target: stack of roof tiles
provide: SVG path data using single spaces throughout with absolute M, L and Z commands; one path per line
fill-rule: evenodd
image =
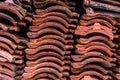
M 116 18 L 120 17 L 120 1 L 118 0 L 82 0 L 84 1 L 83 5 L 84 3 L 85 9 L 87 14 L 91 14 L 91 12 L 98 13 L 111 16 L 111 17 Z
M 27 13 L 26 12 L 27 16 L 32 16 L 34 14 L 34 10 L 32 4 L 33 6 L 32 0 L 13 0 L 15 4 L 19 5 L 20 6 L 25 9 L 26 9 Z M 33 1 L 34 1 L 35 0 L 33 0 Z
M 18 36 L 20 31 L 21 31 L 21 28 L 26 27 L 26 23 L 22 20 L 25 20 L 24 15 L 25 14 L 20 11 L 23 10 L 21 11 L 25 10 L 21 7 L 13 3 L 10 3 L 6 1 L 7 2 L 0 2 L 0 80 L 13 80 L 15 79 L 20 80 L 22 79 L 22 75 L 24 71 L 24 69 L 23 69 L 25 65 L 24 60 L 26 59 L 22 59 L 25 57 L 24 50 L 26 48 L 25 43 L 28 41 L 25 38 Z
M 114 40 L 113 41 L 116 46 L 116 47 L 113 48 L 116 50 L 113 51 L 117 59 L 115 68 L 113 69 L 114 73 L 114 77 L 118 80 L 120 79 L 119 75 L 120 76 L 119 60 L 120 59 L 119 54 L 119 50 L 120 52 L 119 47 L 120 40 L 119 36 L 120 38 L 119 33 L 120 29 L 119 28 L 120 24 L 119 26 L 120 11 L 120 1 L 118 0 L 84 0 L 84 3 L 83 3 L 85 7 L 86 14 L 89 15 L 97 14 L 101 14 L 105 16 L 106 15 L 111 17 L 114 18 L 117 22 L 118 23 L 112 25 L 114 26 L 113 29 Z M 109 24 L 107 23 L 106 22 L 106 18 L 104 22 L 99 21 L 101 22 L 101 25 L 102 23 Z M 91 20 L 90 22 L 92 22 Z M 111 21 L 110 23 L 112 23 Z
M 26 56 L 28 60 L 26 64 L 27 65 L 25 68 L 25 73 L 23 74 L 24 80 L 31 80 L 41 79 L 49 80 L 47 79 L 56 80 L 60 80 L 60 79 L 64 80 L 68 80 L 70 68 L 70 55 L 73 48 L 73 41 L 74 43 L 73 36 L 74 30 L 76 27 L 77 19 L 79 16 L 80 15 L 72 11 L 76 10 L 75 9 L 75 3 L 71 2 L 63 2 L 58 0 L 54 0 L 36 1 L 34 0 L 33 2 L 35 9 L 36 7 L 35 14 L 36 15 L 33 15 L 32 25 L 29 28 L 30 32 L 27 33 L 28 37 L 30 38 L 30 42 L 27 43 L 28 48 L 25 50 L 27 55 Z M 69 6 L 70 4 L 70 8 Z
M 115 69 L 114 68 L 115 72 L 115 78 L 116 76 L 117 80 L 120 80 L 120 43 L 119 45 L 120 41 L 120 19 L 119 18 L 116 20 L 117 22 L 116 26 L 117 30 L 114 34 L 115 35 L 114 42 L 118 47 L 116 49 L 116 53 L 115 51 L 117 58 L 117 60 L 116 65 L 117 65 Z
M 0 0 L 0 80 L 120 80 L 120 23 L 120 0 Z
M 71 76 L 71 80 L 84 80 L 84 77 L 89 76 L 93 78 L 96 78 L 96 80 L 113 80 L 117 79 L 115 77 L 114 70 L 111 69 L 116 67 L 116 53 L 114 53 L 114 47 L 117 47 L 116 44 L 113 43 L 114 36 L 113 32 L 115 32 L 116 31 L 114 26 L 116 23 L 116 21 L 110 17 L 105 15 L 100 14 L 88 15 L 84 14 L 82 17 L 81 21 L 80 19 L 80 24 L 75 31 L 75 35 L 77 36 L 76 42 L 77 42 L 75 46 L 75 52 L 71 55 L 73 60 L 73 62 L 71 64 L 71 71 L 72 75 Z

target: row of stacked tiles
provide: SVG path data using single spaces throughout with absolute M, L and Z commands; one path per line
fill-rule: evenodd
M 4 0 L 0 2 L 0 61 L 0 80 L 120 80 L 120 69 L 119 45 L 120 41 L 119 37 L 119 33 L 120 19 L 119 21 L 120 13 L 120 1 L 114 0 L 83 0 L 83 4 L 78 6 L 84 7 L 85 12 L 83 14 L 77 13 L 77 2 L 80 1 L 60 0 Z

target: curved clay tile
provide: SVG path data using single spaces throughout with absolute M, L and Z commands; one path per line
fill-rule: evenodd
M 53 75 L 58 77 L 59 78 L 63 77 L 62 76 L 62 74 L 56 70 L 51 68 L 40 68 L 36 70 L 31 73 L 25 73 L 24 72 L 23 77 L 29 78 L 27 79 L 32 78 L 36 75 L 41 74 L 39 73 L 44 73 L 45 72 L 49 74 L 50 73 L 54 74 Z
M 23 16 L 20 14 L 19 10 L 17 10 L 21 8 L 19 7 L 12 6 L 8 3 L 3 3 L 5 2 L 1 3 L 0 4 L 0 12 L 5 11 L 9 13 L 12 13 L 12 17 L 13 15 L 17 17 L 18 17 L 19 20 L 22 20 Z M 15 8 L 19 8 L 17 9 Z M 4 6 L 3 7 L 3 5 L 4 5 Z
M 17 23 L 12 17 L 8 15 L 1 12 L 0 13 L 0 19 L 4 19 L 10 22 L 11 24 L 16 25 Z M 5 23 L 5 22 L 4 21 L 4 23 Z
M 3 36 L 9 37 L 12 41 L 13 40 L 14 43 L 18 44 L 20 41 L 17 36 L 14 35 L 8 32 L 6 32 L 2 30 L 0 30 L 0 35 Z
M 13 64 L 5 62 L 0 62 L 0 64 L 1 66 L 6 67 L 12 71 L 15 71 L 16 70 L 16 66 Z
M 54 28 L 61 32 L 65 33 L 69 32 L 67 28 L 61 24 L 60 24 L 56 22 L 47 22 L 45 23 L 44 23 L 38 26 L 31 26 L 29 27 L 30 31 L 36 31 L 36 32 L 46 28 Z
M 0 38 L 0 42 L 2 42 L 6 44 L 14 50 L 17 48 L 17 45 L 9 39 L 1 36 Z
M 54 57 L 46 56 L 48 57 L 43 57 L 35 61 L 27 61 L 26 65 L 28 66 L 32 66 L 31 67 L 41 63 L 44 62 L 54 62 L 59 65 L 62 66 L 64 65 L 64 62 L 61 60 L 55 57 Z
M 36 48 L 43 45 L 48 45 L 48 44 L 52 45 L 56 45 L 57 46 L 63 50 L 65 50 L 65 44 L 64 44 L 57 40 L 51 39 L 47 39 L 37 42 L 34 43 L 34 42 L 27 43 L 28 46 L 29 44 L 29 48 Z
M 30 39 L 30 41 L 27 45 L 29 48 L 29 43 L 35 43 L 46 39 L 50 39 L 57 40 L 63 43 L 64 44 L 73 44 L 74 41 L 72 40 L 65 40 L 64 38 L 57 35 L 48 34 L 50 35 L 46 35 L 39 37 L 41 38 L 34 39 Z
M 93 41 L 94 42 L 90 42 L 90 43 L 85 45 L 79 44 L 75 45 L 78 46 L 80 48 L 85 47 L 83 48 L 88 48 L 88 47 L 96 45 L 101 46 L 103 46 L 109 49 L 110 50 L 112 49 L 107 45 L 106 44 L 101 42 Z
M 95 23 L 99 23 L 106 26 L 103 27 L 107 26 L 105 27 L 107 27 L 111 29 L 113 29 L 115 28 L 111 25 L 113 24 L 111 24 L 105 20 L 99 19 L 95 19 L 87 21 L 83 20 L 80 20 L 80 25 L 85 26 L 91 25 Z
M 112 50 L 107 49 L 106 47 L 102 46 L 94 45 L 96 46 L 91 46 L 87 48 L 83 48 L 85 47 L 81 48 L 77 47 L 76 53 L 83 54 L 84 54 L 91 51 L 99 51 L 105 55 L 110 57 L 111 56 L 114 54 L 110 51 Z
M 76 80 L 74 79 L 81 80 L 84 76 L 88 75 L 87 76 L 89 75 L 90 76 L 96 76 L 103 80 L 106 80 L 112 78 L 110 76 L 104 75 L 99 73 L 95 71 L 86 71 L 78 75 L 73 76 L 69 77 L 74 80 Z
M 30 80 L 37 80 L 35 79 L 42 80 L 47 80 L 51 79 L 55 80 L 59 80 L 58 77 L 54 76 L 52 73 L 48 73 L 45 72 L 41 73 L 40 73 L 36 75 L 32 78 L 29 78 L 29 79 Z M 24 80 L 28 79 L 25 77 L 24 76 Z M 48 78 L 48 76 L 49 76 L 49 77 Z
M 112 58 L 104 55 L 100 52 L 94 51 L 90 51 L 92 52 L 89 52 L 83 55 L 73 55 L 71 56 L 74 61 L 78 61 L 81 62 L 86 59 L 89 58 L 94 57 L 98 58 L 97 57 L 105 60 L 109 62 L 114 62 L 118 59 L 114 58 Z
M 87 31 L 77 30 L 75 32 L 76 35 L 85 36 L 92 34 L 96 34 L 97 35 L 98 34 L 103 35 L 107 37 L 112 40 L 113 40 L 114 37 L 113 34 L 104 30 L 87 30 L 89 31 L 85 30 Z
M 74 17 L 78 18 L 79 16 L 79 14 L 72 12 L 67 8 L 62 6 L 57 6 L 59 5 L 55 6 L 52 6 L 44 10 L 42 10 L 42 14 L 43 13 L 53 12 L 56 11 L 57 12 L 58 11 L 66 14 L 70 17 Z M 41 10 L 37 9 L 36 11 L 37 15 L 39 13 L 41 13 Z
M 95 62 L 95 63 L 99 63 L 101 66 L 109 68 L 115 66 L 114 64 L 113 66 L 113 64 L 106 61 L 100 58 L 89 58 L 81 62 L 75 62 L 71 64 L 73 68 L 78 69 L 79 69 L 84 66 L 91 63 L 91 64 Z
M 105 68 L 102 67 L 98 65 L 92 64 L 88 64 L 88 65 L 83 67 L 79 69 L 74 69 L 73 67 L 71 71 L 73 72 L 71 73 L 79 74 L 85 71 L 91 70 L 96 71 L 102 74 L 107 75 L 110 71 L 105 69 Z
M 8 60 L 8 62 L 14 62 L 15 61 L 15 57 L 11 55 L 11 54 L 6 51 L 0 50 L 0 54 L 1 52 L 0 56 Z
M 1 42 L 0 43 L 0 48 L 5 50 L 6 51 L 11 54 L 14 54 L 14 50 L 6 44 Z
M 47 22 L 52 22 L 50 21 L 54 22 L 57 22 L 61 24 L 67 28 L 76 28 L 76 25 L 70 24 L 64 19 L 58 16 L 46 16 L 48 17 L 43 18 L 45 17 L 38 18 L 40 19 L 32 20 L 32 24 L 35 26 L 42 25 Z
M 55 34 L 59 36 L 64 37 L 65 35 L 61 32 L 55 29 L 51 28 L 46 28 L 44 29 L 43 29 L 37 32 L 28 32 L 27 35 L 29 38 L 36 38 L 40 36 L 40 35 L 47 34 Z
M 38 59 L 42 57 L 50 56 L 55 57 L 61 60 L 65 59 L 64 58 L 64 57 L 57 53 L 53 51 L 43 51 L 41 52 L 40 52 L 34 55 L 35 54 L 31 55 L 28 55 L 30 54 L 26 55 L 26 56 L 28 60 L 34 60 Z
M 58 5 L 63 6 L 68 8 L 67 4 L 65 4 L 65 3 L 61 1 L 52 0 L 48 1 L 50 0 L 46 0 L 42 2 L 37 2 L 39 1 L 34 2 L 35 9 L 36 8 L 43 8 L 49 6 L 47 5 L 55 6 L 53 5 Z
M 43 51 L 47 50 L 50 51 L 54 51 L 61 55 L 64 55 L 66 53 L 64 51 L 57 47 L 53 45 L 44 45 L 40 46 L 34 49 L 29 49 L 29 48 L 24 51 L 28 54 L 37 54 L 35 53 L 45 50 Z
M 100 19 L 102 19 L 107 21 L 113 25 L 116 25 L 117 22 L 111 17 L 107 15 L 100 14 L 88 15 L 84 14 L 82 17 L 82 19 L 87 20 Z
M 2 77 L 8 80 L 13 80 L 15 79 L 9 76 L 4 74 L 0 74 L 0 77 Z
M 4 67 L 1 67 L 0 65 L 0 72 L 13 78 L 16 76 L 16 73 Z
M 77 41 L 78 43 L 86 45 L 84 44 L 88 44 L 95 41 L 100 42 L 104 42 L 106 44 L 111 47 L 114 47 L 115 45 L 111 40 L 104 36 L 100 35 L 98 35 L 88 38 L 81 38 L 78 40 Z
M 51 12 L 49 13 L 44 14 L 42 15 L 33 15 L 33 19 L 35 20 L 43 18 L 50 16 L 55 16 L 63 18 L 63 19 L 69 23 L 69 24 L 75 22 L 73 23 L 78 23 L 78 20 L 76 19 L 69 18 L 67 15 L 59 12 Z
M 48 67 L 53 68 L 59 71 L 60 72 L 64 71 L 63 70 L 63 69 L 64 68 L 59 65 L 53 62 L 45 62 L 38 64 L 33 67 L 25 67 L 25 71 L 26 73 L 30 73 L 40 68 L 44 67 L 45 68 L 50 68 Z

